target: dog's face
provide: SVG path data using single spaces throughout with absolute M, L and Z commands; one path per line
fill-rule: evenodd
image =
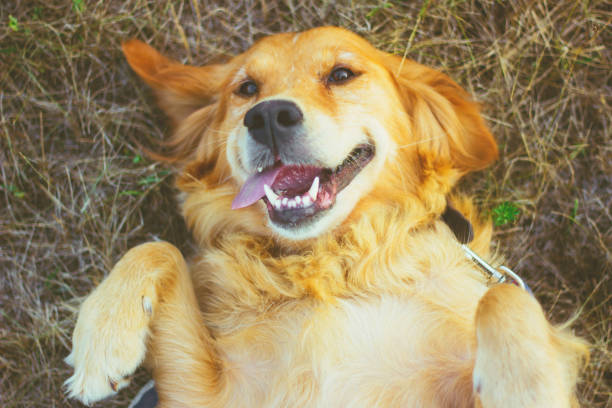
M 234 202 L 234 208 L 246 206 L 260 199 L 264 202 L 270 226 L 281 235 L 298 239 L 315 236 L 344 220 L 358 201 L 373 187 L 386 159 L 396 148 L 392 129 L 394 120 L 385 106 L 386 101 L 397 101 L 392 79 L 385 69 L 367 56 L 374 51 L 363 40 L 336 30 L 330 32 L 318 30 L 299 34 L 285 34 L 264 39 L 245 54 L 240 67 L 231 77 L 228 99 L 230 115 L 224 123 L 228 136 L 227 156 L 234 176 L 243 187 Z
M 224 64 L 195 67 L 184 66 L 168 60 L 149 47 L 135 40 L 124 44 L 124 51 L 131 65 L 157 92 L 160 104 L 177 126 L 171 143 L 175 148 L 173 158 L 178 160 L 193 181 L 198 181 L 210 192 L 219 191 L 216 209 L 229 218 L 251 219 L 254 224 L 263 222 L 280 236 L 297 240 L 315 237 L 349 219 L 359 205 L 368 203 L 371 212 L 378 206 L 401 206 L 405 198 L 440 201 L 462 173 L 483 167 L 496 157 L 496 145 L 479 115 L 477 106 L 467 99 L 464 92 L 445 75 L 415 63 L 378 51 L 363 39 L 342 29 L 326 27 L 299 33 L 280 34 L 263 39 L 247 51 Z

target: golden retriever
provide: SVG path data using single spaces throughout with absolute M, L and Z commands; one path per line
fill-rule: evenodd
M 89 404 L 117 392 L 143 361 L 151 368 L 162 407 L 575 407 L 575 386 L 580 365 L 587 356 L 586 344 L 563 329 L 550 326 L 535 298 L 514 284 L 492 284 L 480 267 L 466 256 L 453 231 L 453 225 L 441 216 L 452 207 L 458 223 L 472 221 L 474 238 L 469 247 L 489 260 L 490 223 L 480 221 L 469 198 L 451 195 L 451 189 L 464 174 L 487 167 L 497 156 L 497 146 L 476 105 L 456 83 L 441 72 L 378 50 L 358 36 L 340 28 L 322 27 L 299 33 L 278 34 L 263 39 L 226 63 L 195 67 L 173 62 L 142 42 L 130 40 L 122 48 L 132 69 L 154 89 L 160 105 L 175 126 L 164 157 L 176 165 L 182 212 L 200 248 L 189 264 L 171 243 L 148 242 L 130 250 L 82 305 L 74 332 L 73 349 L 67 361 L 74 366 L 74 375 L 66 381 L 69 395 Z

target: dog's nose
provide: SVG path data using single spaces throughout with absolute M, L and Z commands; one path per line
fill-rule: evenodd
M 288 141 L 299 133 L 303 119 L 303 114 L 297 105 L 291 101 L 283 100 L 272 100 L 259 103 L 248 111 L 244 119 L 244 124 L 248 129 L 251 136 L 258 142 L 270 148 L 272 151 L 277 152 L 280 145 Z

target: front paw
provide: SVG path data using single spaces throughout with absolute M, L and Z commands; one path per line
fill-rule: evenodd
M 103 284 L 90 295 L 82 305 L 73 336 L 73 349 L 65 361 L 74 367 L 74 373 L 65 383 L 69 397 L 75 398 L 88 405 L 117 393 L 122 388 L 129 384 L 129 378 L 142 362 L 146 353 L 146 342 L 149 330 L 149 323 L 153 310 L 151 297 L 140 294 L 132 293 L 122 299 L 118 296 L 120 292 L 109 291 L 110 287 Z

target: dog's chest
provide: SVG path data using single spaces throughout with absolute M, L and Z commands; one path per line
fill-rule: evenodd
M 244 391 L 239 398 L 254 398 L 250 402 L 266 400 L 265 406 L 393 406 L 398 404 L 422 403 L 431 386 L 440 389 L 439 395 L 443 396 L 446 381 L 449 389 L 456 388 L 456 381 L 470 375 L 472 363 L 472 347 L 471 326 L 467 321 L 443 308 L 436 308 L 422 299 L 384 296 L 374 299 L 342 300 L 333 305 L 293 304 L 275 311 L 246 328 L 230 336 L 220 337 L 218 343 L 230 378 Z M 249 401 L 235 401 L 249 405 Z M 439 404 L 430 401 L 431 407 Z

